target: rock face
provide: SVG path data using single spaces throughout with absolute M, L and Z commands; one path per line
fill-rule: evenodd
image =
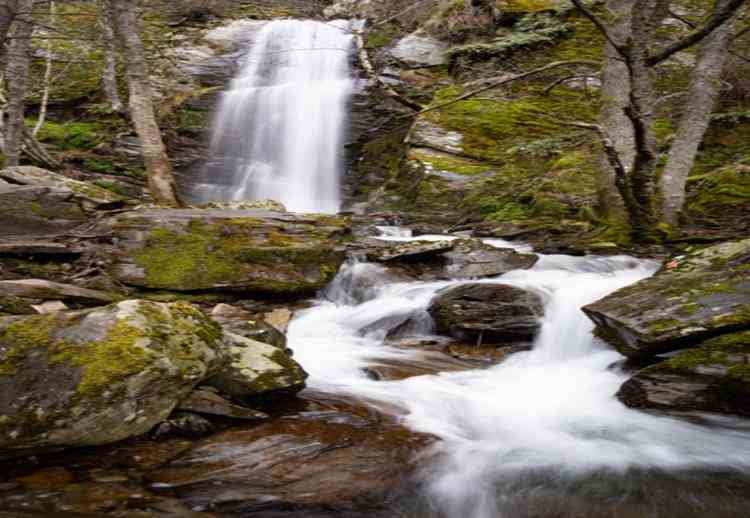
M 57 283 L 40 279 L 23 279 L 25 280 L 0 281 L 0 292 L 5 296 L 10 296 L 30 299 L 51 300 L 69 300 L 77 302 L 93 304 L 104 304 L 113 302 L 118 298 L 114 295 L 104 292 L 82 288 L 72 285 Z
M 344 251 L 339 247 L 350 231 L 345 219 L 329 216 L 315 216 L 280 213 L 244 211 L 154 209 L 137 211 L 116 217 L 105 224 L 116 236 L 112 273 L 122 282 L 133 286 L 186 292 L 207 290 L 272 293 L 290 295 L 309 294 L 323 287 L 333 278 L 344 259 Z
M 642 370 L 621 386 L 617 397 L 629 406 L 641 408 L 653 408 L 680 411 L 697 411 L 729 413 L 750 416 L 750 331 L 726 335 L 706 341 L 695 348 L 678 353 L 665 361 Z
M 79 204 L 84 210 L 99 209 L 111 209 L 120 207 L 125 203 L 122 197 L 110 191 L 89 183 L 69 178 L 63 175 L 40 168 L 31 166 L 18 166 L 0 170 L 0 179 L 10 183 L 23 186 L 47 187 L 72 191 L 72 200 Z
M 397 43 L 390 51 L 390 55 L 406 66 L 413 68 L 417 68 L 437 66 L 447 64 L 448 61 L 445 53 L 448 47 L 447 44 L 429 36 L 418 32 L 409 35 L 401 39 Z
M 372 261 L 381 262 L 403 277 L 416 277 L 423 280 L 440 279 L 467 279 L 499 276 L 513 270 L 530 268 L 539 260 L 537 255 L 519 253 L 511 249 L 494 247 L 475 239 L 462 239 L 454 241 L 417 241 L 383 247 L 367 252 L 367 258 Z
M 479 345 L 483 343 L 494 343 L 499 344 L 517 341 L 531 341 L 540 329 L 540 318 L 543 314 L 543 303 L 539 296 L 516 287 L 506 285 L 471 283 L 444 290 L 432 301 L 429 312 L 435 322 L 438 332 Z
M 57 234 L 74 228 L 85 222 L 87 218 L 85 213 L 75 199 L 75 194 L 70 189 L 56 187 L 34 186 L 22 186 L 3 183 L 0 187 L 0 218 L 2 222 L 0 229 L 0 236 L 41 236 Z
M 274 346 L 227 332 L 224 332 L 224 342 L 230 357 L 229 364 L 216 373 L 207 383 L 238 400 L 243 400 L 271 394 L 294 394 L 303 388 L 307 374 L 285 351 Z
M 192 306 L 186 303 L 164 304 L 135 300 L 131 300 L 94 310 L 0 320 L 0 456 L 11 456 L 67 447 L 109 443 L 145 433 L 168 416 L 175 406 L 202 380 L 219 367 L 225 360 L 218 346 L 221 339 L 221 329 Z
M 583 309 L 597 325 L 597 332 L 623 354 L 635 358 L 651 356 L 692 346 L 712 336 L 750 328 L 750 239 L 724 243 L 673 260 L 655 276 L 618 291 Z

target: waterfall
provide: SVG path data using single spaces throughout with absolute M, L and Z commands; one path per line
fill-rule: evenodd
M 197 196 L 204 201 L 235 201 L 269 199 L 280 201 L 292 212 L 336 213 L 340 207 L 340 183 L 344 137 L 347 119 L 347 102 L 353 87 L 349 67 L 353 41 L 347 22 L 337 21 L 326 23 L 312 21 L 280 20 L 267 23 L 260 31 L 228 90 L 222 94 L 213 125 L 209 159 L 203 173 L 204 183 L 197 187 Z

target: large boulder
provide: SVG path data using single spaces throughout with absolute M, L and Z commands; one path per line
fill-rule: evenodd
M 10 183 L 23 186 L 46 187 L 71 191 L 73 200 L 85 210 L 96 209 L 110 209 L 121 207 L 124 203 L 124 199 L 111 191 L 86 182 L 73 179 L 58 173 L 32 166 L 17 166 L 0 170 L 0 179 Z
M 123 214 L 108 221 L 105 226 L 115 235 L 112 274 L 123 283 L 138 287 L 186 292 L 210 290 L 242 292 L 257 292 L 296 295 L 310 294 L 323 287 L 334 277 L 345 257 L 341 244 L 350 231 L 346 220 L 338 217 L 252 211 L 149 209 Z
M 726 335 L 706 341 L 695 348 L 681 352 L 658 364 L 645 368 L 623 384 L 617 395 L 620 400 L 632 407 L 684 411 L 720 412 L 750 416 L 750 330 Z
M 217 325 L 188 303 L 162 304 L 137 300 L 129 300 L 99 309 L 30 317 L 9 317 L 0 321 L 0 457 L 29 454 L 52 449 L 109 443 L 145 433 L 168 416 L 175 406 L 189 394 L 197 384 L 223 365 L 226 360 L 220 348 L 222 332 Z
M 479 345 L 484 344 L 501 344 L 510 342 L 529 341 L 535 337 L 540 327 L 540 318 L 544 312 L 542 299 L 534 293 L 510 285 L 496 284 L 471 283 L 448 288 L 440 292 L 430 305 L 429 312 L 434 320 L 438 332 L 465 341 Z
M 723 243 L 671 260 L 657 275 L 620 290 L 584 308 L 584 312 L 597 324 L 597 333 L 608 341 L 624 355 L 634 358 L 642 358 L 693 346 L 707 338 L 742 329 L 750 329 L 750 239 L 740 241 Z
M 77 201 L 74 192 L 67 188 L 40 186 L 22 186 L 5 183 L 0 185 L 0 219 L 2 223 L 0 227 L 0 236 L 43 236 L 59 234 L 71 230 L 87 221 L 86 214 Z
M 432 37 L 425 33 L 417 32 L 409 35 L 399 40 L 396 44 L 390 51 L 390 55 L 404 65 L 408 67 L 415 68 L 430 67 L 443 65 L 448 63 L 446 52 L 448 48 L 447 44 Z
M 228 332 L 224 332 L 224 343 L 230 358 L 229 363 L 216 373 L 207 383 L 238 400 L 256 399 L 260 396 L 277 395 L 291 395 L 304 388 L 307 374 L 297 362 L 285 351 L 275 346 Z

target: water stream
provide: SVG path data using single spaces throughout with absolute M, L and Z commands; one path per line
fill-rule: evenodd
M 294 20 L 279 20 L 268 23 L 260 30 L 228 90 L 222 94 L 213 125 L 209 158 L 202 176 L 204 182 L 196 187 L 196 195 L 205 201 L 234 201 L 271 199 L 282 202 L 291 212 L 336 213 L 340 207 L 340 177 L 342 165 L 343 141 L 347 126 L 347 102 L 353 88 L 349 64 L 353 41 L 347 22 L 337 21 L 328 23 Z
M 355 398 L 384 412 L 397 415 L 408 428 L 440 438 L 429 456 L 419 461 L 424 504 L 413 516 L 480 518 L 539 516 L 671 516 L 688 509 L 685 499 L 700 501 L 699 491 L 711 486 L 709 472 L 722 481 L 706 508 L 716 516 L 739 516 L 735 503 L 725 503 L 738 493 L 729 481 L 739 475 L 738 491 L 748 498 L 747 479 L 740 474 L 750 469 L 750 429 L 746 421 L 704 416 L 701 423 L 628 409 L 614 395 L 627 376 L 611 366 L 623 358 L 592 335 L 592 324 L 578 308 L 654 273 L 656 263 L 625 257 L 575 257 L 547 255 L 530 271 L 516 271 L 482 282 L 505 283 L 535 291 L 544 297 L 546 310 L 541 331 L 531 351 L 516 353 L 503 363 L 484 369 L 417 376 L 397 381 L 375 381 L 364 370 L 394 360 L 429 361 L 429 352 L 388 346 L 384 342 L 385 333 L 412 317 L 416 323 L 414 332 L 429 335 L 431 328 L 425 311 L 436 292 L 457 282 L 390 283 L 382 266 L 354 262 L 344 268 L 327 292 L 327 298 L 295 317 L 288 335 L 298 360 L 310 373 L 310 388 Z M 610 506 L 630 498 L 640 499 L 640 507 L 616 515 Z M 604 499 L 616 502 L 598 513 L 591 502 Z M 408 235 L 390 229 L 388 240 L 409 240 Z M 680 478 L 700 474 L 692 486 Z M 510 246 L 501 240 L 492 240 L 493 246 Z M 583 500 L 581 513 L 575 511 L 577 499 Z

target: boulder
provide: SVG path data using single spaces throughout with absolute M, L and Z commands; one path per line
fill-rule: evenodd
M 226 417 L 237 419 L 250 420 L 266 419 L 268 415 L 252 409 L 233 404 L 216 393 L 206 388 L 198 388 L 192 392 L 183 400 L 178 405 L 177 410 L 193 412 L 210 415 Z
M 58 283 L 41 279 L 24 279 L 22 280 L 14 280 L 0 281 L 0 292 L 7 296 L 19 297 L 27 299 L 50 300 L 67 300 L 84 304 L 107 304 L 116 301 L 119 297 L 113 294 L 100 291 L 82 288 L 73 285 Z
M 654 276 L 627 287 L 583 308 L 584 312 L 597 324 L 597 333 L 624 355 L 633 358 L 643 358 L 692 346 L 707 338 L 743 329 L 750 329 L 750 239 L 724 243 L 669 260 L 665 267 Z
M 350 232 L 346 220 L 338 217 L 252 211 L 146 209 L 120 215 L 104 223 L 115 237 L 111 270 L 114 276 L 125 284 L 146 288 L 189 292 L 210 290 L 221 291 L 274 293 L 290 296 L 308 295 L 325 286 L 335 275 L 345 256 L 341 245 Z
M 10 183 L 24 186 L 47 187 L 72 191 L 72 199 L 85 210 L 96 209 L 114 209 L 124 205 L 124 199 L 115 193 L 87 182 L 76 180 L 63 175 L 40 168 L 31 166 L 17 166 L 0 170 L 0 178 Z
M 434 321 L 438 332 L 465 341 L 479 345 L 484 343 L 497 344 L 520 341 L 532 341 L 540 328 L 540 318 L 544 312 L 542 300 L 538 295 L 513 286 L 497 284 L 470 283 L 444 289 L 433 300 L 428 310 Z
M 15 239 L 7 241 L 0 242 L 0 256 L 22 257 L 31 256 L 44 256 L 74 258 L 82 255 L 79 251 L 66 244 L 43 240 L 36 240 Z
M 228 332 L 224 332 L 224 345 L 230 357 L 230 362 L 205 383 L 240 401 L 270 395 L 292 395 L 304 388 L 307 374 L 285 351 L 271 345 Z
M 287 340 L 285 335 L 273 326 L 263 320 L 257 318 L 251 313 L 241 308 L 222 303 L 215 306 L 211 311 L 211 315 L 214 320 L 222 326 L 222 330 L 274 346 L 284 350 L 286 349 Z
M 706 341 L 692 349 L 680 352 L 660 363 L 643 369 L 623 384 L 616 396 L 628 406 L 640 408 L 655 408 L 664 410 L 718 412 L 750 416 L 750 330 L 726 335 Z
M 59 234 L 72 229 L 87 221 L 86 213 L 76 201 L 74 192 L 66 188 L 39 186 L 23 186 L 8 184 L 0 185 L 0 219 L 2 223 L 0 227 L 0 236 L 43 236 Z
M 218 369 L 226 360 L 221 349 L 221 330 L 217 325 L 188 303 L 162 304 L 138 300 L 128 300 L 99 309 L 28 317 L 0 318 L 0 457 L 29 455 L 48 450 L 108 443 L 143 434 L 168 417 L 177 404 L 187 396 L 197 384 Z
M 447 44 L 420 32 L 415 32 L 399 40 L 396 44 L 390 51 L 390 55 L 406 66 L 413 68 L 418 68 L 438 66 L 443 65 L 448 63 L 446 52 L 448 48 Z
M 367 258 L 372 261 L 381 262 L 399 261 L 408 262 L 414 261 L 418 262 L 430 258 L 437 257 L 448 251 L 452 250 L 454 246 L 451 241 L 413 241 L 411 242 L 401 243 L 387 247 L 380 248 L 372 251 L 367 254 Z
M 436 150 L 451 155 L 462 155 L 464 151 L 463 146 L 463 135 L 458 132 L 446 129 L 424 118 L 418 118 L 411 128 L 407 137 L 406 142 L 412 146 Z

